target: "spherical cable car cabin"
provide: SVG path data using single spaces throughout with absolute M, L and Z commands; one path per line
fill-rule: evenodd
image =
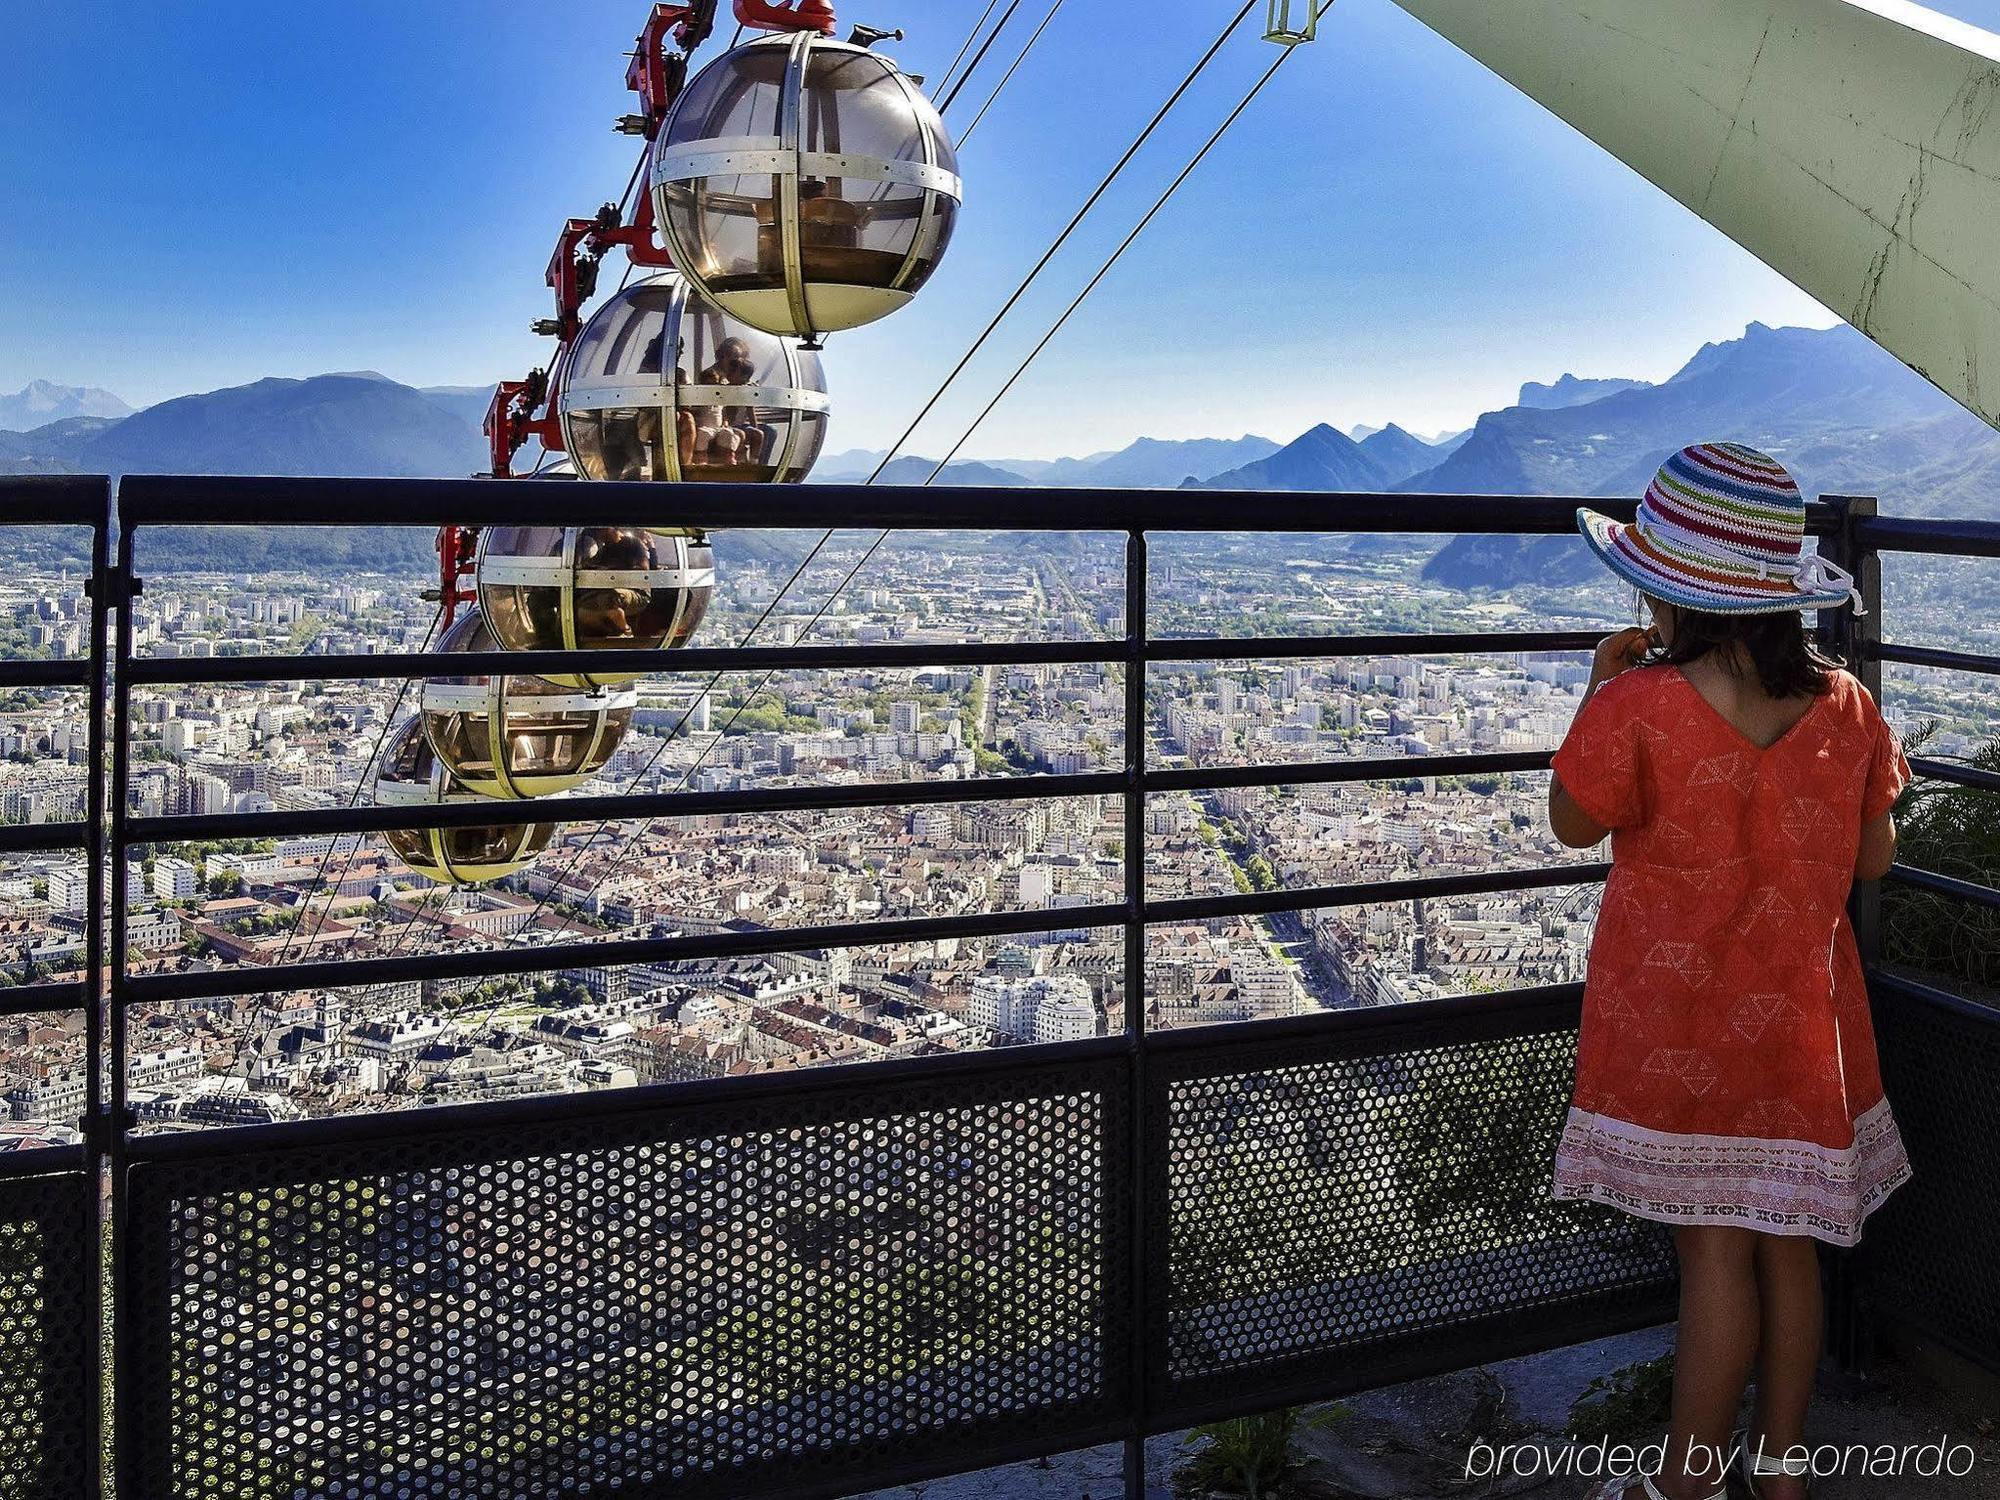
M 673 649 L 689 642 L 706 611 L 715 583 L 713 552 L 701 532 L 683 528 L 514 526 L 490 528 L 483 533 L 475 568 L 480 609 L 495 639 L 507 650 Z M 635 681 L 640 674 L 545 674 L 548 681 L 564 687 L 591 688 Z
M 520 871 L 545 849 L 556 831 L 556 824 L 546 823 L 423 829 L 391 829 L 382 835 L 396 855 L 414 872 L 436 880 L 458 885 L 485 883 Z M 385 748 L 373 789 L 373 800 L 381 806 L 426 807 L 441 803 L 483 800 L 462 788 L 449 774 L 431 749 L 421 714 L 412 714 L 393 730 Z
M 828 398 L 818 355 L 731 317 L 695 293 L 684 278 L 670 273 L 627 286 L 605 302 L 583 329 L 565 367 L 560 402 L 566 447 L 582 476 L 592 479 L 758 483 L 803 481 L 818 457 L 825 438 Z
M 535 676 L 504 673 L 504 658 L 491 662 L 491 675 L 468 675 L 428 680 L 422 688 L 421 717 L 432 751 L 458 785 L 476 795 L 497 798 L 531 798 L 571 790 L 604 766 L 629 728 L 637 697 L 631 689 L 583 689 L 559 685 Z M 438 644 L 441 651 L 500 654 L 500 648 L 477 609 L 460 616 Z
M 863 47 L 804 32 L 755 38 L 715 59 L 684 88 L 658 137 L 650 171 L 655 220 L 677 267 L 723 310 L 762 330 L 805 337 L 873 322 L 905 305 L 931 275 L 949 243 L 962 190 L 952 145 L 934 106 L 892 60 Z

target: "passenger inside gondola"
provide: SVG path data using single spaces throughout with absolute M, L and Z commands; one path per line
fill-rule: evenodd
M 746 406 L 704 406 L 696 420 L 697 434 L 696 445 L 710 466 L 757 465 L 770 443 L 767 431 L 756 423 L 755 408 Z M 715 363 L 701 371 L 700 385 L 751 385 L 756 372 L 747 344 L 742 338 L 731 336 L 717 344 Z

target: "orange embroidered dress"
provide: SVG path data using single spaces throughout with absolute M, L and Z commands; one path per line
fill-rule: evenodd
M 1589 956 L 1574 1096 L 1555 1159 L 1554 1196 L 1605 1201 L 1645 1218 L 1676 1224 L 1727 1224 L 1854 1245 L 1864 1219 L 1911 1171 L 1880 1078 L 1863 974 L 1846 908 L 1862 824 L 1888 810 L 1910 775 L 1901 750 L 1865 689 L 1844 672 L 1776 744 L 1761 749 L 1741 735 L 1674 666 L 1635 667 L 1606 683 L 1580 712 L 1554 761 L 1556 776 L 1581 810 L 1612 831 L 1612 863 Z

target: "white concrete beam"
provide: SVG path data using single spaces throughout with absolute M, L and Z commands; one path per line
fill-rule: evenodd
M 2000 427 L 2000 37 L 1902 0 L 1396 0 L 1399 5 L 1677 199 L 1990 423 Z

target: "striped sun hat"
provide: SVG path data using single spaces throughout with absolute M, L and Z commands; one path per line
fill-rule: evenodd
M 1765 613 L 1862 605 L 1852 576 L 1804 547 L 1805 504 L 1795 480 L 1773 457 L 1741 444 L 1715 441 L 1683 448 L 1657 471 L 1630 526 L 1583 508 L 1576 514 L 1583 537 L 1613 571 L 1654 597 L 1684 608 L 1715 613 Z

